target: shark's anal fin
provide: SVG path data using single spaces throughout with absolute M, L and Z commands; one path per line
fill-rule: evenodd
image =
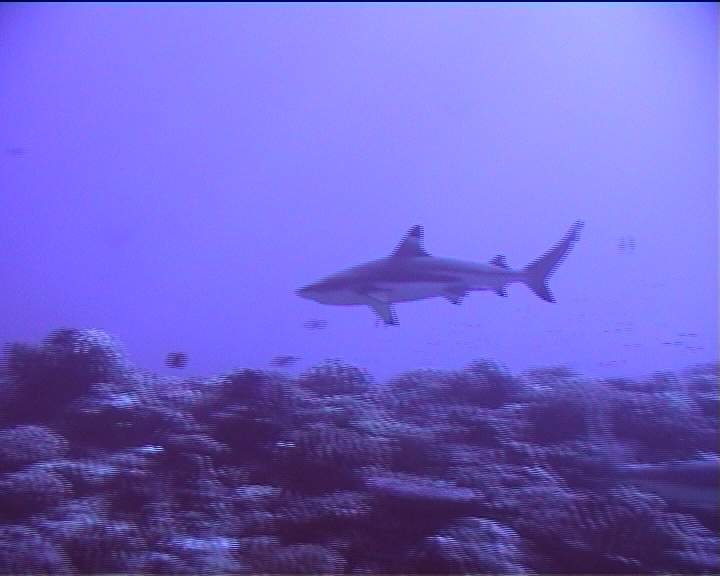
M 369 298 L 368 304 L 383 321 L 385 325 L 398 325 L 399 323 L 394 310 L 391 304 L 373 298 Z
M 503 255 L 497 255 L 490 260 L 490 264 L 503 268 L 507 269 L 509 268 L 506 259 L 507 258 Z
M 449 286 L 445 288 L 444 293 L 445 298 L 450 302 L 455 305 L 461 304 L 463 299 L 467 296 L 468 290 L 463 286 Z
M 508 296 L 507 289 L 504 287 L 499 287 L 501 288 L 497 288 L 495 291 L 496 294 L 502 297 L 506 297 Z

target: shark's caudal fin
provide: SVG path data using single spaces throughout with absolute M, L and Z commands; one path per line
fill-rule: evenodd
M 544 300 L 550 302 L 556 302 L 547 284 L 548 279 L 565 259 L 574 244 L 579 238 L 580 231 L 585 224 L 581 221 L 577 221 L 571 227 L 564 237 L 551 248 L 547 252 L 524 268 L 525 282 L 530 289 L 539 297 Z

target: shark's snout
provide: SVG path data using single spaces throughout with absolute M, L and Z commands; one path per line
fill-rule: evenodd
M 299 297 L 311 299 L 312 298 L 311 291 L 311 287 L 309 286 L 304 286 L 306 287 L 302 287 L 295 290 L 296 295 L 301 296 Z
M 323 289 L 322 285 L 318 283 L 314 283 L 300 288 L 296 290 L 296 294 L 300 297 L 322 303 L 328 303 L 328 291 Z

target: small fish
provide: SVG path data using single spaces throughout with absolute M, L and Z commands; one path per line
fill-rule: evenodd
M 308 329 L 313 330 L 319 330 L 327 328 L 327 321 L 319 319 L 311 319 L 304 322 L 303 326 Z
M 166 366 L 173 368 L 182 369 L 187 365 L 188 358 L 186 353 L 180 352 L 172 352 L 167 355 L 165 362 Z
M 271 360 L 270 365 L 277 367 L 288 367 L 293 365 L 298 362 L 301 358 L 295 356 L 289 355 L 279 355 Z
M 634 237 L 630 236 L 625 236 L 620 238 L 618 242 L 618 252 L 631 252 L 635 250 L 636 245 Z

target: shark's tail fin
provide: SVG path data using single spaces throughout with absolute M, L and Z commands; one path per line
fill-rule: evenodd
M 527 285 L 537 296 L 546 301 L 551 302 L 556 302 L 547 284 L 547 280 L 564 260 L 574 244 L 579 238 L 580 231 L 585 224 L 581 221 L 576 221 L 562 239 L 545 253 L 525 267 L 523 271 L 525 276 L 524 280 Z

